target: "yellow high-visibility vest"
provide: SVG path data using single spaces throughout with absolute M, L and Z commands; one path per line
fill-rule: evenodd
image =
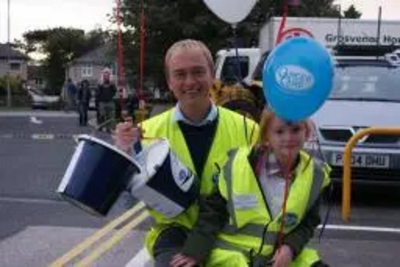
M 243 146 L 252 146 L 258 139 L 258 125 L 253 121 L 225 108 L 218 107 L 218 123 L 216 127 L 216 131 L 200 180 L 200 193 L 204 195 L 210 194 L 213 189 L 213 177 L 217 176 L 220 170 L 218 168 L 223 166 L 228 157 L 228 151 Z M 142 126 L 144 131 L 145 138 L 166 138 L 170 141 L 171 148 L 183 163 L 194 173 L 196 173 L 190 153 L 178 123 L 173 120 L 174 108 L 144 122 Z M 183 213 L 173 218 L 167 218 L 160 213 L 153 210 L 149 211 L 155 222 L 155 224 L 146 237 L 146 247 L 152 255 L 153 246 L 160 233 L 165 229 L 174 225 L 179 225 L 191 230 L 198 217 L 198 206 L 194 204 L 187 210 Z
M 251 251 L 258 252 L 261 248 L 261 254 L 267 258 L 272 258 L 277 244 L 281 221 L 281 213 L 273 219 L 269 213 L 262 189 L 248 160 L 248 156 L 250 152 L 250 148 L 242 148 L 230 152 L 230 156 L 219 178 L 219 189 L 223 197 L 227 200 L 230 217 L 229 225 L 226 226 L 222 233 L 218 235 L 217 248 L 219 248 L 220 256 L 223 257 L 222 253 L 226 250 L 239 251 L 248 256 Z M 287 202 L 285 217 L 284 233 L 288 234 L 295 229 L 318 198 L 321 192 L 330 182 L 329 174 L 330 170 L 328 166 L 314 160 L 305 152 L 301 151 L 300 156 L 300 162 L 295 171 L 295 177 L 291 185 Z M 290 266 L 310 266 L 314 262 L 319 260 L 318 252 L 309 249 L 304 249 Z M 213 257 L 218 257 L 218 253 L 213 253 Z M 310 261 L 310 265 L 304 263 Z

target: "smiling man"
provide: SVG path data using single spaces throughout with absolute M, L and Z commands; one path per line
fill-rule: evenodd
M 173 151 L 180 159 L 196 176 L 200 185 L 200 197 L 206 197 L 214 191 L 214 183 L 213 178 L 228 157 L 228 151 L 237 147 L 250 145 L 258 139 L 258 127 L 255 122 L 225 108 L 215 106 L 210 100 L 209 91 L 213 83 L 213 59 L 209 50 L 202 42 L 195 40 L 182 40 L 172 45 L 165 55 L 165 72 L 168 84 L 170 89 L 178 101 L 175 107 L 144 122 L 142 128 L 145 138 L 167 138 Z M 208 242 L 209 238 L 199 238 L 205 242 L 189 247 L 186 251 L 182 251 L 188 235 L 197 220 L 199 211 L 203 211 L 195 204 L 174 218 L 169 218 L 158 212 L 150 209 L 150 213 L 156 223 L 147 236 L 146 245 L 150 253 L 155 258 L 155 266 L 170 266 L 171 258 L 180 253 L 194 259 L 196 263 L 204 262 L 213 246 L 213 242 Z M 118 124 L 115 133 L 115 144 L 121 149 L 127 152 L 132 150 L 136 128 L 129 122 Z M 214 217 L 209 219 L 206 227 L 218 230 L 217 222 L 224 219 Z M 220 215 L 227 218 L 225 213 Z

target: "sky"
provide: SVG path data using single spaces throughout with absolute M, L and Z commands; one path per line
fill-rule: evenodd
M 18 39 L 22 39 L 23 33 L 30 30 L 51 28 L 60 26 L 69 27 L 75 27 L 88 31 L 100 26 L 105 29 L 111 26 L 108 21 L 107 14 L 111 13 L 114 6 L 115 8 L 115 0 L 10 0 L 11 5 L 10 12 L 10 40 Z M 390 20 L 400 20 L 400 0 L 336 0 L 336 3 L 342 5 L 342 9 L 347 9 L 349 5 L 354 4 L 363 14 L 362 18 L 369 19 L 375 19 L 378 15 L 378 7 L 382 5 L 383 11 L 383 18 Z M 0 0 L 0 43 L 7 42 L 7 0 Z

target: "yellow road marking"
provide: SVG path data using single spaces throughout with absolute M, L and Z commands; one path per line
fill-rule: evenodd
M 148 217 L 148 211 L 144 211 L 139 215 L 131 222 L 123 227 L 123 228 L 117 231 L 110 239 L 105 242 L 91 253 L 85 258 L 83 260 L 76 264 L 77 267 L 81 267 L 88 266 L 98 259 L 102 255 L 106 252 L 111 249 L 126 236 L 132 231 L 132 229 L 142 222 Z
M 82 242 L 71 250 L 52 263 L 50 266 L 55 267 L 63 266 L 70 261 L 87 249 L 96 242 L 107 234 L 115 229 L 119 225 L 124 222 L 137 213 L 142 210 L 145 206 L 143 202 L 139 202 L 139 203 L 123 214 L 115 219 Z M 134 225 L 135 228 L 141 221 L 137 222 L 137 218 L 128 225 Z M 147 212 L 143 211 L 141 215 L 138 216 L 138 218 L 142 218 L 142 215 L 145 214 L 147 218 Z M 135 222 L 135 224 L 132 223 Z

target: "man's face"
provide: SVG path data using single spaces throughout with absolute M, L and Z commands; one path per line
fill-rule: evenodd
M 197 103 L 200 101 L 209 101 L 209 89 L 211 88 L 213 81 L 212 71 L 206 58 L 200 49 L 194 48 L 195 49 L 183 50 L 178 50 L 173 53 L 167 64 L 167 78 L 169 87 L 179 101 L 184 105 L 193 103 Z
M 103 80 L 105 81 L 109 81 L 110 79 L 110 73 L 108 72 L 104 72 L 103 75 Z

